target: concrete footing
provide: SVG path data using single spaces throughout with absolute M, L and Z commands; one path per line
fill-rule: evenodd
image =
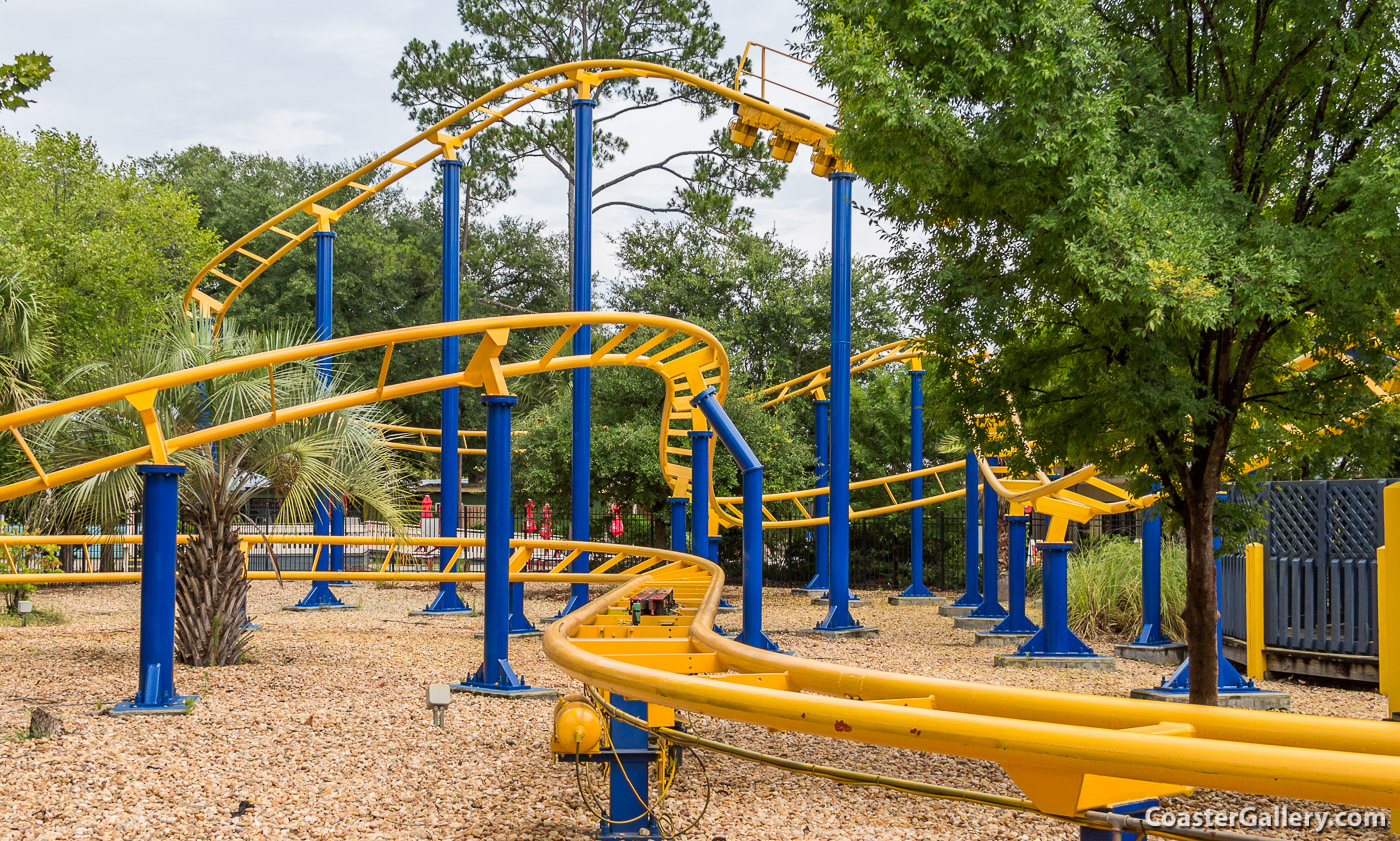
M 1170 643 L 1162 645 L 1153 645 L 1119 644 L 1114 646 L 1114 655 L 1119 658 L 1145 662 L 1160 666 L 1175 667 L 1183 662 L 1187 653 L 1187 646 L 1183 643 Z
M 715 609 L 717 614 L 733 614 L 741 612 L 741 606 L 729 605 L 727 606 L 719 606 Z
M 856 628 L 839 630 L 830 630 L 814 628 L 799 630 L 795 632 L 798 636 L 817 637 L 829 639 L 858 638 L 868 638 L 878 636 L 879 632 L 877 628 L 861 626 Z
M 823 596 L 827 592 L 827 588 L 816 589 L 794 588 L 790 591 L 793 595 L 802 596 L 810 598 L 815 598 Z
M 946 601 L 945 597 L 939 596 L 892 596 L 888 598 L 888 604 L 895 606 L 909 606 L 914 605 L 937 606 L 944 605 Z
M 848 606 L 852 607 L 863 606 L 870 604 L 867 600 L 859 598 L 851 598 L 848 602 Z M 817 606 L 829 606 L 830 602 L 828 598 L 813 598 L 810 604 Z
M 331 611 L 342 610 L 351 610 L 358 609 L 360 605 L 343 604 L 329 605 L 305 606 L 295 605 L 282 607 L 284 611 L 300 612 Z
M 940 616 L 949 617 L 961 617 L 966 616 L 975 610 L 976 606 L 967 605 L 945 604 L 938 607 L 938 612 Z
M 470 618 L 479 617 L 483 615 L 481 611 L 470 609 L 469 610 L 451 611 L 439 611 L 419 610 L 409 612 L 408 616 L 419 617 L 463 617 Z
M 958 630 L 989 631 L 994 628 L 1002 622 L 1003 617 L 986 617 L 962 616 L 954 619 L 954 628 Z
M 1101 671 L 1116 671 L 1116 663 L 1113 657 L 1100 655 L 1082 656 L 1056 656 L 999 654 L 994 657 L 993 665 L 997 667 L 1046 668 L 1071 668 Z
M 1026 633 L 994 633 L 990 631 L 978 631 L 975 635 L 975 644 L 979 646 L 993 646 L 1014 645 L 1019 646 L 1030 640 L 1034 634 Z
M 1217 706 L 1244 709 L 1269 711 L 1276 710 L 1289 710 L 1291 701 L 1289 694 L 1281 691 L 1261 690 L 1250 692 L 1219 692 Z M 1156 688 L 1131 689 L 1129 698 L 1181 703 L 1188 703 L 1188 694 L 1183 692 L 1169 692 Z

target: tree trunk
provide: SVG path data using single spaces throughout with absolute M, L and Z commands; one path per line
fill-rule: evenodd
M 176 586 L 176 657 L 186 665 L 225 666 L 240 663 L 252 636 L 245 628 L 248 584 L 244 574 L 244 561 L 237 534 L 229 520 L 218 515 L 219 507 L 216 501 L 190 512 L 196 539 L 179 547 Z
M 1217 705 L 1218 668 L 1216 632 L 1217 602 L 1214 563 L 1214 540 L 1213 517 L 1216 491 L 1197 488 L 1188 491 L 1186 500 L 1187 578 L 1186 603 L 1182 614 L 1186 624 L 1189 662 L 1190 704 Z

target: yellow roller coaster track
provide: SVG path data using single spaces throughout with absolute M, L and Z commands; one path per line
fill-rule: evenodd
M 184 292 L 184 307 L 196 304 L 203 315 L 214 316 L 214 331 L 220 328 L 230 305 L 255 279 L 318 230 L 328 230 L 338 218 L 440 156 L 455 158 L 458 148 L 477 133 L 503 122 L 513 113 L 546 96 L 575 87 L 595 87 L 611 79 L 653 79 L 677 81 L 733 101 L 768 127 L 800 142 L 822 147 L 821 156 L 831 158 L 824 141 L 834 135 L 834 129 L 767 102 L 686 72 L 648 62 L 607 59 L 573 62 L 542 69 L 497 87 L 389 151 L 272 217 L 228 246 L 201 268 Z M 265 255 L 253 250 L 254 241 L 270 233 L 274 247 Z M 311 218 L 310 225 L 292 232 L 281 226 L 299 215 Z M 467 119 L 476 120 L 459 134 L 451 134 L 447 129 Z M 353 192 L 348 199 L 329 207 L 334 195 L 347 188 Z M 217 283 L 211 290 L 201 285 Z
M 13 434 L 35 475 L 0 486 L 0 500 L 12 499 L 144 461 L 167 462 L 170 454 L 246 432 L 335 410 L 458 386 L 479 387 L 490 393 L 507 393 L 506 378 L 590 366 L 638 366 L 656 371 L 667 385 L 661 421 L 659 455 L 666 480 L 672 487 L 688 491 L 691 474 L 690 453 L 687 431 L 706 428 L 703 416 L 689 407 L 689 397 L 713 385 L 722 401 L 728 387 L 728 360 L 722 348 L 711 334 L 686 322 L 659 316 L 595 312 L 508 316 L 397 329 L 337 339 L 239 357 L 133 382 L 0 416 L 0 432 Z M 125 401 L 138 411 L 149 443 L 145 446 L 79 464 L 46 470 L 21 430 L 29 425 Z M 266 369 L 272 404 L 269 411 L 167 438 L 156 403 L 160 392 L 224 375 Z M 276 405 L 276 368 L 282 364 L 372 348 L 383 348 L 377 384 L 372 388 L 289 406 Z M 447 335 L 475 336 L 479 341 L 467 364 L 458 372 L 395 382 L 389 377 L 395 347 L 413 342 L 435 340 Z M 513 329 L 553 329 L 559 332 L 547 351 L 537 360 L 503 363 L 498 359 Z M 610 335 L 588 356 L 560 356 L 577 330 L 585 324 L 610 328 Z
M 723 578 L 717 566 L 689 554 L 638 577 L 551 625 L 544 638 L 545 653 L 565 672 L 595 688 L 658 705 L 786 731 L 998 762 L 1040 810 L 1067 818 L 1114 803 L 1189 792 L 1193 786 L 1384 808 L 1400 806 L 1400 728 L 1387 723 L 1181 705 L 978 684 L 868 670 L 759 650 L 712 631 Z M 649 588 L 675 590 L 680 616 L 647 618 L 635 626 L 626 611 L 630 594 Z M 669 725 L 663 711 L 652 724 Z

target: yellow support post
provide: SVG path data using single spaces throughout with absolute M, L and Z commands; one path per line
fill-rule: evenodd
M 1400 484 L 1393 484 L 1385 489 L 1383 496 L 1384 532 L 1387 536 L 1387 545 L 1378 548 L 1377 558 L 1378 574 L 1378 634 L 1379 690 L 1387 696 L 1391 720 L 1400 721 L 1400 576 L 1396 568 L 1400 563 L 1400 553 L 1394 552 L 1394 548 L 1400 548 Z
M 1264 578 L 1264 567 L 1263 546 L 1259 543 L 1251 543 L 1246 546 L 1245 557 L 1246 621 L 1246 676 L 1256 680 L 1264 679 L 1266 668 L 1265 661 Z

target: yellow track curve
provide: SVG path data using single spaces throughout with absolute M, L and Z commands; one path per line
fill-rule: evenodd
M 1180 705 L 977 684 L 847 667 L 756 649 L 712 631 L 723 575 L 715 564 L 691 555 L 670 555 L 676 562 L 649 571 L 551 625 L 543 638 L 546 655 L 565 672 L 591 686 L 655 704 L 780 730 L 988 760 L 999 763 L 1040 810 L 1067 817 L 1111 803 L 1202 787 L 1386 808 L 1400 805 L 1400 729 L 1388 723 Z M 629 594 L 647 588 L 674 589 L 681 616 L 648 618 L 635 627 L 626 613 Z

